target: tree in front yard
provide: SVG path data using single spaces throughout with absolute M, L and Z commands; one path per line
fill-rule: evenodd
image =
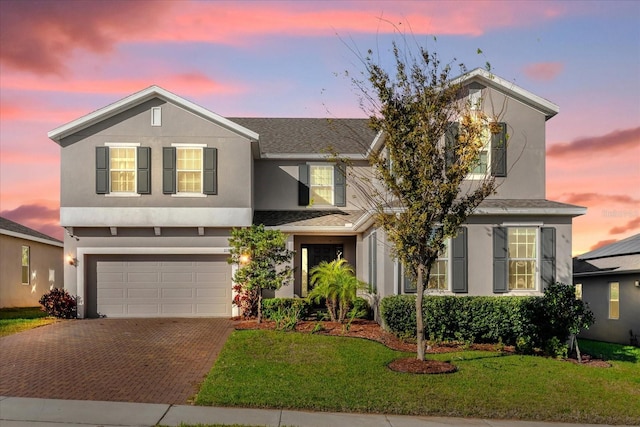
M 263 289 L 278 290 L 284 284 L 291 280 L 293 273 L 291 262 L 294 252 L 287 249 L 286 244 L 287 236 L 279 230 L 265 229 L 264 225 L 253 225 L 249 228 L 233 229 L 229 240 L 231 258 L 227 261 L 238 266 L 233 278 L 236 285 L 234 289 L 238 292 L 233 302 L 240 307 L 245 317 L 257 316 L 257 322 L 260 323 L 262 315 L 261 310 L 262 293 Z
M 485 171 L 483 177 L 472 181 L 466 179 L 472 171 L 476 175 L 481 152 L 486 146 L 486 139 L 495 137 L 492 121 L 483 112 L 482 99 L 476 99 L 472 105 L 460 80 L 451 80 L 451 65 L 442 65 L 436 54 L 418 46 L 417 53 L 402 49 L 393 42 L 394 72 L 390 73 L 376 61 L 372 50 L 362 59 L 366 81 L 353 79 L 354 86 L 362 93 L 362 104 L 370 118 L 372 127 L 382 136 L 384 149 L 374 151 L 369 158 L 374 170 L 378 190 L 366 196 L 393 246 L 394 254 L 403 265 L 408 276 L 416 282 L 417 358 L 424 361 L 424 329 L 423 296 L 434 264 L 443 250 L 447 238 L 454 237 L 466 218 L 484 199 L 496 190 L 495 178 Z M 506 144 L 506 135 L 501 143 Z M 460 65 L 461 72 L 467 71 Z
M 331 320 L 343 323 L 357 296 L 357 290 L 366 289 L 366 284 L 356 278 L 353 267 L 349 265 L 345 259 L 340 258 L 330 262 L 324 261 L 311 269 L 311 283 L 313 287 L 308 296 L 309 300 L 315 301 L 317 303 L 324 298 Z

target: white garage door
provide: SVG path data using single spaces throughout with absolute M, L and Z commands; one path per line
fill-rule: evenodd
M 108 317 L 184 317 L 207 316 L 231 316 L 231 269 L 224 256 L 169 256 L 149 258 L 131 256 L 117 259 L 96 259 L 97 297 L 97 312 Z

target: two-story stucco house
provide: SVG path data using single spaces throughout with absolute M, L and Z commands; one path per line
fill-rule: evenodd
M 154 85 L 49 132 L 49 137 L 61 146 L 61 225 L 66 228 L 65 253 L 78 260 L 74 265 L 65 265 L 65 287 L 80 297 L 79 316 L 232 316 L 232 267 L 226 263 L 230 229 L 260 223 L 289 233 L 289 248 L 295 250 L 295 283 L 278 291 L 278 296 L 305 296 L 309 289 L 308 271 L 319 262 L 341 256 L 353 264 L 360 279 L 370 283 L 381 296 L 414 292 L 397 262 L 392 257 L 383 231 L 378 229 L 351 177 L 368 173 L 367 154 L 383 147 L 364 119 L 225 118 Z M 497 147 L 489 140 L 481 160 L 485 171 L 496 175 L 499 189 L 476 210 L 438 263 L 432 287 L 438 292 L 462 295 L 526 295 L 542 293 L 545 283 L 555 280 L 570 283 L 572 275 L 571 252 L 572 217 L 586 213 L 584 208 L 545 200 L 545 122 L 559 112 L 556 105 L 479 68 L 461 77 L 471 96 L 480 96 L 506 108 L 501 118 L 503 133 L 509 133 L 508 146 Z M 329 152 L 338 152 L 348 165 L 330 161 Z

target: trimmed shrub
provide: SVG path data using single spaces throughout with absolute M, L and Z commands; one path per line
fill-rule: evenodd
M 68 319 L 76 317 L 77 304 L 76 297 L 69 294 L 66 290 L 62 289 L 54 288 L 40 298 L 39 303 L 43 306 L 42 310 L 46 312 L 50 316 Z
M 538 350 L 552 356 L 562 356 L 566 354 L 566 341 L 570 334 L 593 323 L 593 315 L 581 300 L 576 300 L 573 286 L 558 283 L 549 286 L 542 297 L 484 296 L 425 296 L 423 306 L 425 317 L 425 338 L 436 341 L 454 341 L 513 344 L 519 352 L 532 353 Z M 383 298 L 380 303 L 380 311 L 385 328 L 402 338 L 415 338 L 416 325 L 415 310 L 415 295 L 398 295 Z
M 310 309 L 308 301 L 306 299 L 296 298 L 266 298 L 262 300 L 262 311 L 265 318 L 271 320 L 275 320 L 281 316 L 286 312 L 296 312 L 298 319 L 303 319 L 307 317 Z

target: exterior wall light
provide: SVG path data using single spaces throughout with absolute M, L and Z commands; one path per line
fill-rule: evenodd
M 66 259 L 68 264 L 73 266 L 77 266 L 79 260 L 71 255 L 67 255 Z

